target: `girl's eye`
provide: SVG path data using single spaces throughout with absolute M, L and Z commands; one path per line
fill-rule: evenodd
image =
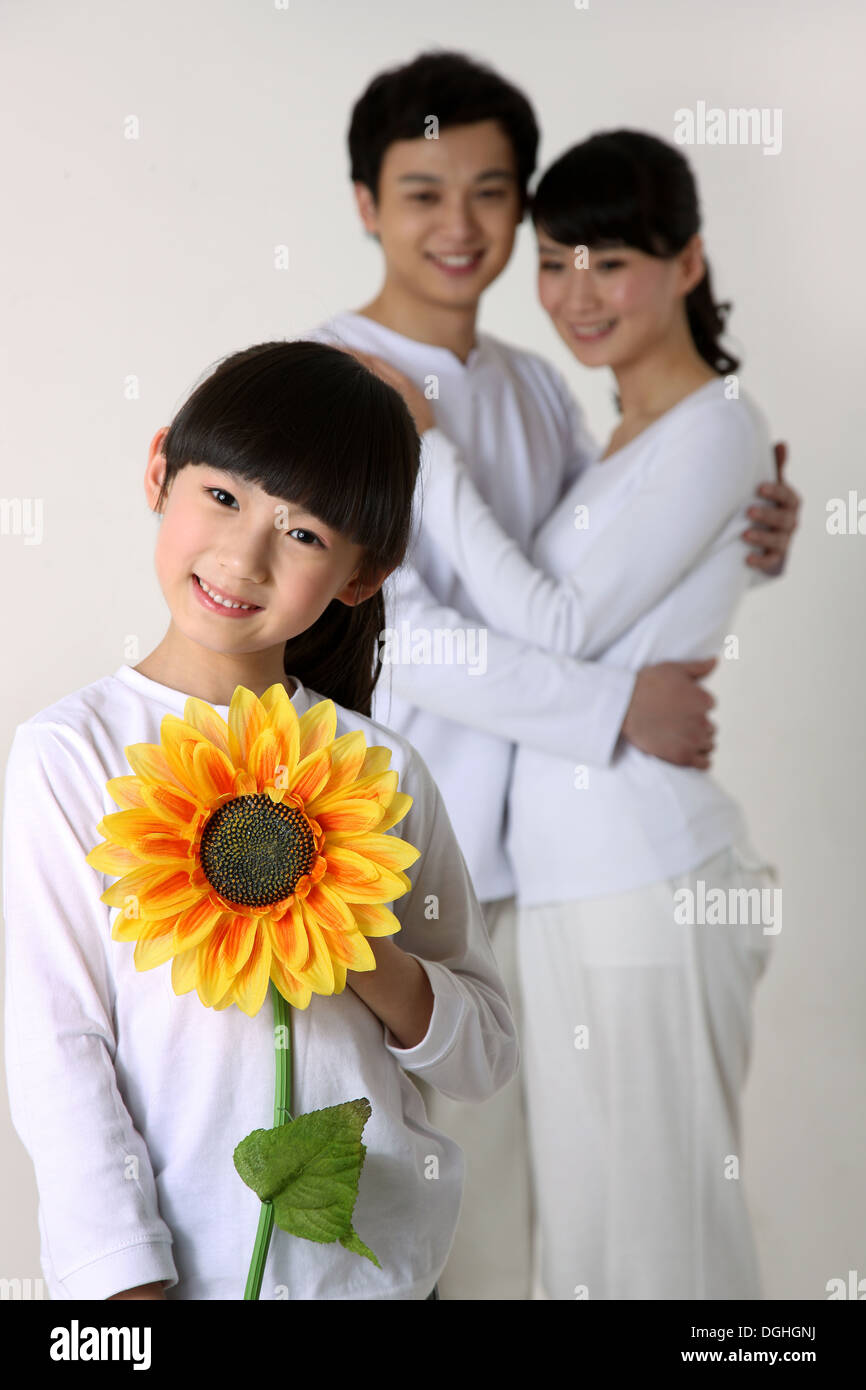
M 599 261 L 596 266 L 597 269 L 606 270 L 620 268 L 625 264 L 621 259 L 611 258 L 606 258 L 606 259 Z
M 288 532 L 289 535 L 297 534 L 308 539 L 302 542 L 304 544 L 310 543 L 321 546 L 323 544 L 319 538 L 312 532 L 303 528 L 293 528 L 293 530 Z
M 540 270 L 557 271 L 562 270 L 562 264 L 558 262 L 546 261 L 540 261 Z
M 421 191 L 409 195 L 410 200 L 425 202 L 428 202 L 436 196 L 435 194 L 429 191 Z
M 211 495 L 215 494 L 219 494 L 223 497 L 229 498 L 233 502 L 237 501 L 232 494 L 221 488 L 217 487 L 205 488 L 205 492 Z

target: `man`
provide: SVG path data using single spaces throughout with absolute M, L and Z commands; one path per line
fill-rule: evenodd
M 378 294 L 358 313 L 339 314 L 309 334 L 356 351 L 408 396 L 421 389 L 434 408 L 436 427 L 425 435 L 425 447 L 441 434 L 459 448 L 477 486 L 501 523 L 523 548 L 572 482 L 587 449 L 579 414 L 559 373 L 540 357 L 475 331 L 480 298 L 508 263 L 536 159 L 538 127 L 526 97 L 492 71 L 456 53 L 432 53 L 374 79 L 354 107 L 349 133 L 352 178 L 362 223 L 381 243 L 385 274 Z M 420 532 L 407 564 L 388 581 L 389 623 L 372 716 L 408 736 L 428 763 L 439 785 L 476 889 L 520 1030 L 520 1005 L 514 961 L 514 878 L 502 841 L 513 744 L 519 743 L 584 764 L 606 765 L 620 738 L 673 763 L 708 769 L 714 729 L 706 714 L 715 701 L 699 684 L 715 662 L 665 663 L 634 672 L 553 655 L 486 629 L 468 594 L 430 537 Z M 531 1294 L 531 1200 L 519 1075 L 502 1093 L 480 1106 L 466 1107 L 424 1090 L 432 1121 L 458 1140 L 468 1157 L 462 1221 L 440 1289 L 446 1298 L 529 1298 Z M 798 496 L 781 482 L 781 458 L 778 483 L 755 520 L 765 529 L 748 533 L 761 552 L 749 561 L 758 574 L 779 573 L 796 519 Z

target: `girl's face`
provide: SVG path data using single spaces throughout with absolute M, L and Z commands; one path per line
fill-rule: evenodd
M 694 236 L 680 254 L 669 258 L 651 256 L 633 247 L 598 249 L 575 248 L 554 242 L 539 228 L 538 237 L 539 264 L 538 294 L 558 333 L 575 357 L 589 367 L 625 368 L 681 333 L 686 324 L 684 298 L 704 274 L 700 236 Z
M 176 628 L 191 641 L 216 652 L 240 655 L 276 649 L 311 626 L 335 597 L 354 605 L 378 590 L 386 572 L 374 583 L 356 587 L 354 582 L 363 558 L 363 547 L 352 543 L 300 507 L 269 495 L 259 486 L 205 464 L 188 464 L 175 475 L 164 503 L 155 554 L 157 575 Z M 144 481 L 150 507 L 154 510 L 166 463 L 161 448 L 167 426 L 154 437 Z M 207 595 L 200 581 L 223 597 L 250 605 L 249 609 L 225 606 Z

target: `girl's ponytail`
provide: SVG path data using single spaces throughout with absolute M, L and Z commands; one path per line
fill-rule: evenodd
M 286 643 L 284 651 L 284 668 L 287 674 L 296 676 L 306 686 L 325 695 L 338 704 L 370 717 L 372 696 L 381 668 L 380 636 L 385 626 L 384 598 L 381 589 L 354 608 L 334 599 L 313 626 Z

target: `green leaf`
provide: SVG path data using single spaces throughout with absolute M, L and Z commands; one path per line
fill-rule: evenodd
M 365 1097 L 302 1115 L 270 1130 L 254 1130 L 234 1150 L 234 1164 L 241 1178 L 263 1201 L 272 1201 L 275 1223 L 284 1230 L 299 1237 L 323 1243 L 338 1241 L 348 1250 L 371 1259 L 381 1269 L 378 1260 L 353 1230 L 351 1220 L 366 1149 L 360 1138 L 371 1113 L 370 1101 Z

